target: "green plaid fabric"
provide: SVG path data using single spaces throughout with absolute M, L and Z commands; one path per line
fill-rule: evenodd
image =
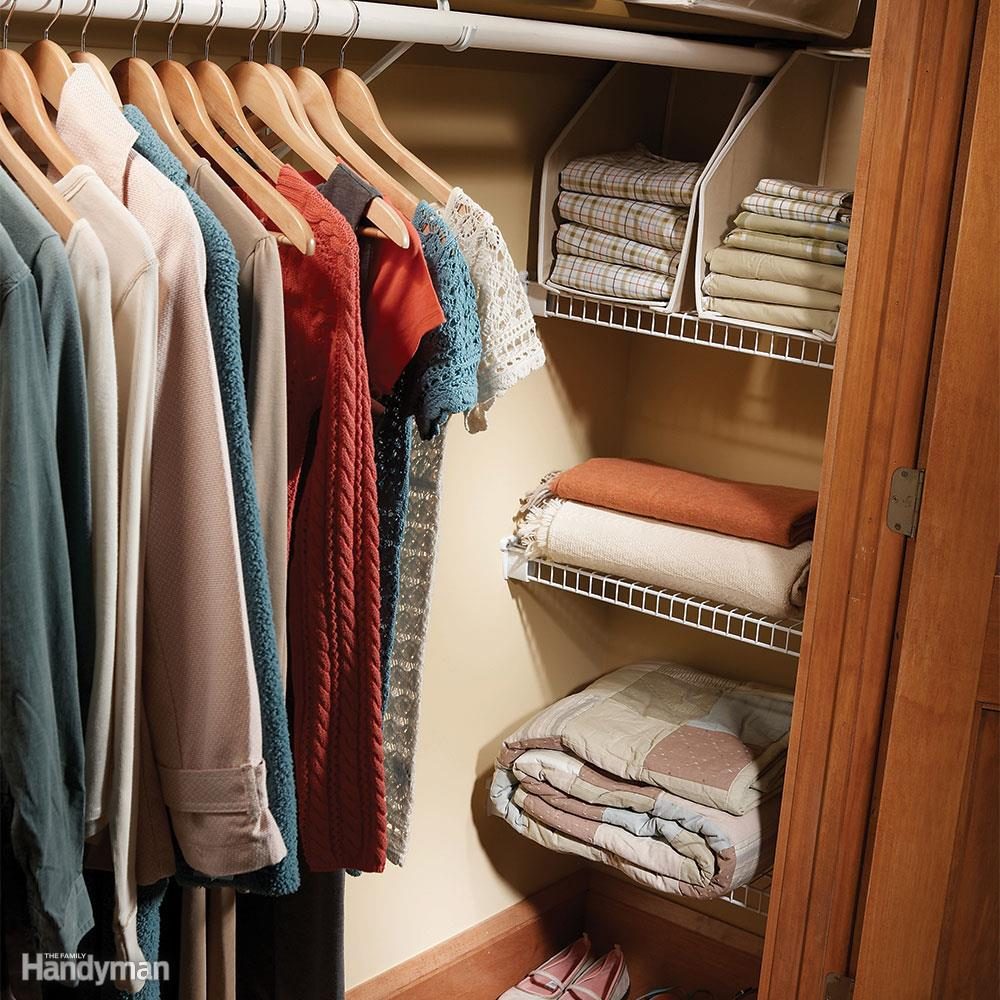
M 562 219 L 663 249 L 681 250 L 688 222 L 688 210 L 679 208 L 655 205 L 622 199 L 562 191 L 558 200 L 558 209 Z
M 736 229 L 725 236 L 724 241 L 725 245 L 787 257 L 793 257 L 827 264 L 843 266 L 846 262 L 847 245 L 841 243 L 746 230 Z
M 741 204 L 741 208 L 752 213 L 793 220 L 839 223 L 846 223 L 850 221 L 851 215 L 849 209 L 836 206 L 803 201 L 755 192 L 745 197 Z
M 670 159 L 653 154 L 641 145 L 630 150 L 580 157 L 570 162 L 560 173 L 560 187 L 565 190 L 664 205 L 686 207 L 691 205 L 696 184 L 703 170 L 704 164 Z
M 809 238 L 844 243 L 848 242 L 850 227 L 845 224 L 803 221 L 777 218 L 772 216 L 759 215 L 748 212 L 740 212 L 734 220 L 735 227 L 739 228 L 790 236 Z
M 672 294 L 674 277 L 617 264 L 613 264 L 569 255 L 557 255 L 549 282 L 561 287 L 593 295 L 623 299 L 654 302 L 666 302 Z
M 556 236 L 556 248 L 558 253 L 632 267 L 667 275 L 675 275 L 680 257 L 679 252 L 650 246 L 619 236 L 602 232 L 574 223 L 564 223 L 558 230 Z
M 756 191 L 760 193 L 790 199 L 847 208 L 851 207 L 853 199 L 853 191 L 808 185 L 777 179 L 765 178 L 758 183 Z

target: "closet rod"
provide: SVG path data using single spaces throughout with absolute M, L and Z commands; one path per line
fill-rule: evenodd
M 362 0 L 356 4 L 360 17 L 356 36 L 369 39 L 437 45 L 460 50 L 468 47 L 503 51 L 553 55 L 707 70 L 754 76 L 772 76 L 784 62 L 789 52 L 621 30 L 399 5 Z M 354 8 L 350 0 L 322 0 L 317 35 L 347 36 L 354 22 Z M 252 28 L 260 14 L 259 0 L 225 0 L 222 27 Z M 316 11 L 311 0 L 288 0 L 284 32 L 306 32 Z M 215 0 L 185 0 L 181 23 L 206 26 L 213 22 Z M 97 0 L 97 18 L 132 20 L 136 17 L 137 0 Z M 150 0 L 146 21 L 171 21 L 176 12 L 175 0 Z M 18 15 L 54 9 L 56 0 L 17 0 Z M 88 13 L 91 0 L 64 0 L 62 17 Z M 0 8 L 8 6 L 0 0 Z

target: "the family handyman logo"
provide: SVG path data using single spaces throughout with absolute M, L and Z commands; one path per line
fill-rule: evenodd
M 107 982 L 118 983 L 155 980 L 166 981 L 170 978 L 169 963 L 165 961 L 150 962 L 101 961 L 88 954 L 44 953 L 28 954 L 22 952 L 22 980 L 27 981 L 37 981 L 67 983 L 93 983 L 99 986 Z

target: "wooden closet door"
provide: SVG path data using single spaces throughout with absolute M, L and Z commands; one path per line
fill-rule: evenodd
M 868 889 L 862 903 L 860 944 L 854 1000 L 948 998 L 994 1000 L 1000 993 L 1000 928 L 997 921 L 1000 886 L 1000 692 L 998 688 L 998 527 L 1000 394 L 998 261 L 1000 257 L 997 221 L 1000 210 L 995 168 L 1000 158 L 997 114 L 1000 102 L 1000 12 L 981 6 L 960 161 L 963 176 L 955 192 L 947 274 L 940 310 L 926 453 L 926 477 L 888 714 L 888 734 L 876 813 Z

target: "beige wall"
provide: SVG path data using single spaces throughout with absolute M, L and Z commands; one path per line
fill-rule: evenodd
M 416 804 L 410 853 L 403 868 L 349 880 L 347 900 L 347 972 L 349 985 L 356 985 L 488 917 L 575 868 L 575 862 L 534 846 L 485 813 L 485 787 L 499 740 L 538 709 L 629 658 L 652 655 L 681 659 L 721 671 L 793 683 L 793 660 L 545 589 L 503 583 L 498 542 L 508 532 L 517 498 L 546 472 L 598 454 L 642 455 L 702 471 L 800 485 L 816 485 L 829 377 L 806 369 L 552 320 L 540 325 L 550 364 L 494 407 L 489 432 L 471 438 L 457 419 L 448 430 L 438 564 L 434 582 L 416 770 Z M 417 48 L 373 85 L 386 121 L 401 139 L 451 182 L 460 185 L 494 214 L 520 267 L 534 234 L 533 197 L 544 150 L 607 69 L 603 64 L 475 52 L 457 53 Z M 105 28 L 95 22 L 89 41 L 111 63 L 120 56 L 130 31 L 121 23 Z M 212 51 L 223 64 L 242 53 L 246 34 L 220 33 Z M 336 63 L 333 40 L 314 39 L 308 62 L 320 71 Z M 200 54 L 201 31 L 181 30 L 174 51 L 185 60 Z M 347 61 L 357 69 L 379 56 L 386 46 L 354 42 Z M 163 31 L 153 25 L 141 35 L 141 46 L 158 59 Z M 53 37 L 71 43 L 74 33 L 61 25 Z M 285 45 L 286 62 L 298 53 L 291 41 Z

